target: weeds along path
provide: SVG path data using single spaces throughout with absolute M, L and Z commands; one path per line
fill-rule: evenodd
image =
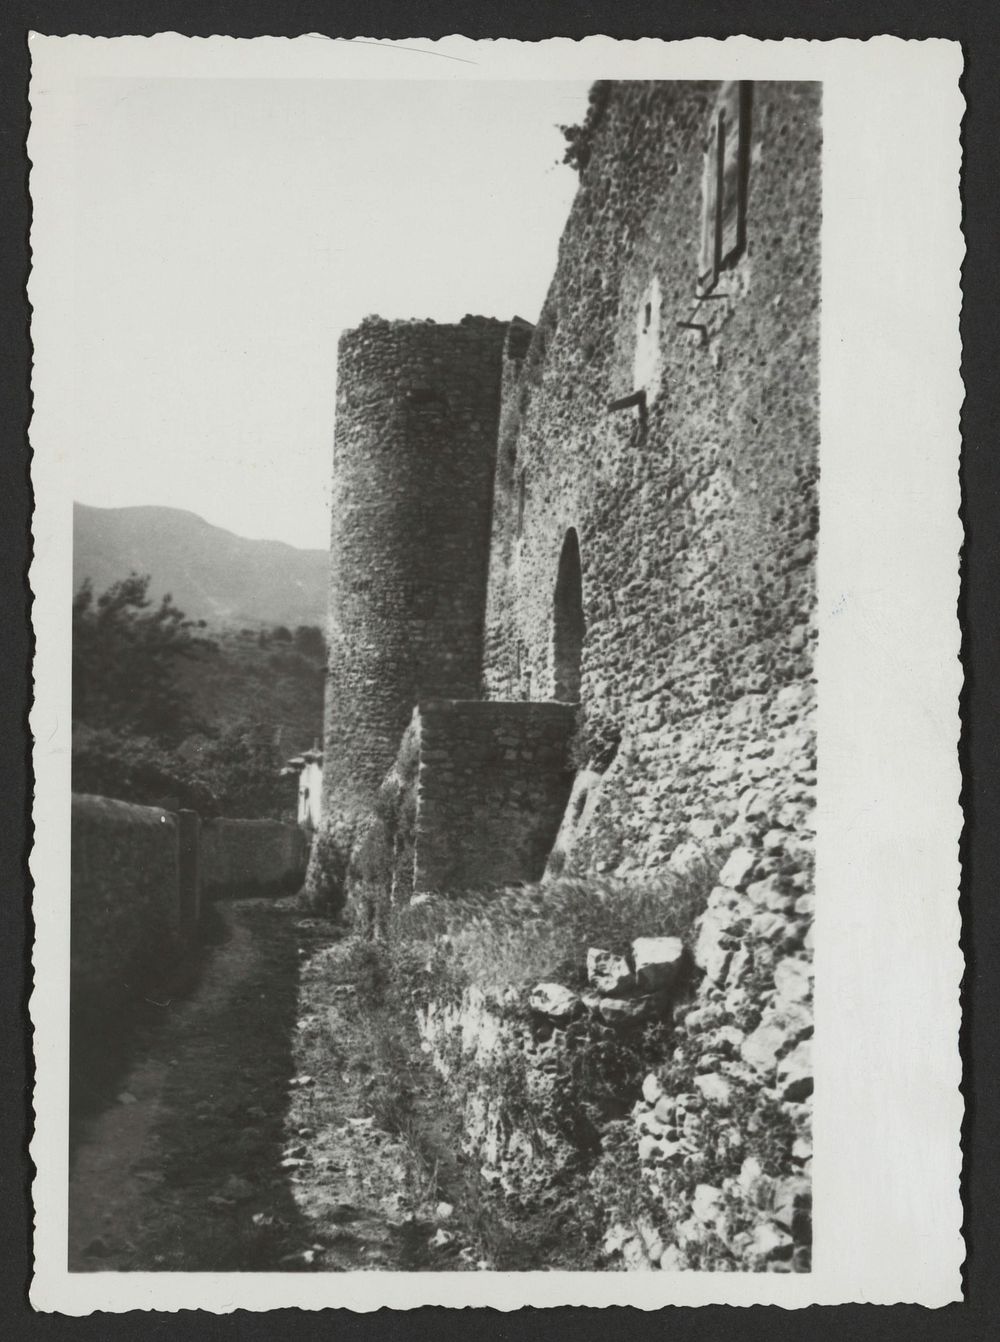
M 438 1181 L 397 1122 L 379 1127 L 378 1104 L 390 1118 L 393 1105 L 381 1091 L 373 1108 L 373 1050 L 366 1018 L 356 1010 L 350 943 L 337 944 L 337 930 L 324 920 L 305 918 L 288 903 L 247 899 L 214 905 L 218 931 L 195 987 L 181 1000 L 156 999 L 156 1016 L 133 1031 L 125 1064 L 104 1104 L 74 1124 L 69 1211 L 70 1270 L 257 1271 L 435 1270 L 463 1268 L 457 1236 L 437 1227 Z M 410 1081 L 399 1076 L 397 1100 L 410 1095 Z

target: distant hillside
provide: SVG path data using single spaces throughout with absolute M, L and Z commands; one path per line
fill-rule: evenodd
M 167 507 L 143 506 L 106 509 L 74 504 L 74 590 L 89 576 L 97 594 L 133 570 L 151 576 L 150 594 L 155 600 L 168 591 L 176 604 L 191 619 L 204 619 L 213 625 L 253 624 L 326 625 L 326 551 L 299 549 L 281 542 L 243 538 L 209 523 L 191 512 Z
M 322 735 L 325 647 L 303 654 L 297 645 L 274 640 L 267 630 L 253 636 L 233 630 L 214 635 L 215 653 L 182 663 L 178 671 L 181 686 L 190 695 L 194 715 L 215 732 L 251 723 L 267 728 L 277 749 L 291 755 L 318 743 Z

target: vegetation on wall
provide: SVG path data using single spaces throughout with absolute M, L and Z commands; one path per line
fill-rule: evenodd
M 539 1266 L 577 1270 L 602 1267 L 603 1232 L 623 1199 L 637 1215 L 645 1195 L 635 1141 L 623 1138 L 622 1121 L 650 1070 L 667 1066 L 674 1043 L 670 1015 L 642 1018 L 614 1027 L 583 1011 L 557 1029 L 530 1006 L 530 990 L 540 982 L 557 982 L 581 992 L 587 985 L 587 951 L 592 945 L 625 955 L 636 936 L 677 936 L 690 946 L 714 874 L 707 868 L 682 876 L 664 873 L 639 886 L 596 876 L 394 904 L 386 885 L 377 893 L 381 872 L 372 852 L 356 944 L 366 1009 L 379 1024 L 377 1034 L 408 1054 L 405 1068 L 398 1057 L 384 1069 L 387 1100 L 375 1107 L 376 1117 L 396 1133 L 408 1131 L 398 1114 L 392 1077 L 418 1065 L 421 1045 L 413 1020 L 431 1004 L 464 1013 L 471 996 L 485 998 L 495 1018 L 510 1025 L 515 1046 L 499 1049 L 486 1065 L 457 1046 L 446 1050 L 447 1078 L 440 1090 L 441 1117 L 459 1143 L 468 1142 L 467 1116 L 484 1100 L 497 1104 L 540 1151 L 556 1150 L 544 1177 L 518 1196 L 484 1175 L 471 1147 L 459 1215 L 471 1220 L 478 1251 L 495 1270 L 523 1270 Z M 556 1040 L 540 1087 L 528 1055 Z
M 677 936 L 688 943 L 711 886 L 711 871 L 706 868 L 683 877 L 665 871 L 642 883 L 628 883 L 608 877 L 588 876 L 430 900 L 401 909 L 394 923 L 400 939 L 432 948 L 446 945 L 446 954 L 436 956 L 435 995 L 456 994 L 471 986 L 498 998 L 508 989 L 528 990 L 541 981 L 555 981 L 577 991 L 587 987 L 586 952 L 594 945 L 617 955 L 626 955 L 633 939 L 642 936 Z
M 590 160 L 593 135 L 606 107 L 611 89 L 611 81 L 596 81 L 592 86 L 589 94 L 587 111 L 583 123 L 577 126 L 565 125 L 559 127 L 566 141 L 563 162 L 578 170 L 584 169 Z

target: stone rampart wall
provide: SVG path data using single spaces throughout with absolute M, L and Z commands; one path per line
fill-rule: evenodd
M 726 857 L 691 947 L 698 972 L 691 1001 L 676 1010 L 673 1061 L 647 1078 L 634 1114 L 638 1156 L 659 1213 L 650 1225 L 623 1223 L 608 1244 L 631 1266 L 807 1271 L 810 1259 L 812 948 L 815 788 L 815 561 L 818 532 L 821 89 L 817 84 L 760 82 L 742 91 L 746 129 L 745 236 L 707 295 L 698 298 L 706 144 L 724 93 L 718 83 L 600 85 L 580 142 L 580 187 L 562 240 L 557 272 L 525 358 L 505 381 L 496 474 L 483 682 L 492 699 L 554 697 L 560 663 L 557 575 L 570 530 L 578 536 L 584 620 L 576 781 L 556 852 L 562 870 L 606 872 L 629 879 Z
M 820 239 L 820 85 L 760 82 L 751 91 L 745 247 L 721 275 L 711 297 L 697 303 L 705 141 L 721 87 L 715 83 L 611 84 L 596 101 L 578 193 L 561 243 L 558 269 L 518 377 L 506 389 L 496 476 L 484 672 L 488 696 L 547 698 L 555 693 L 554 601 L 558 560 L 570 527 L 579 535 L 585 627 L 580 694 L 585 734 L 595 758 L 620 739 L 620 747 L 568 866 L 622 872 L 665 863 L 676 846 L 727 827 L 747 786 L 808 793 L 814 781 L 814 742 L 804 713 L 813 672 L 818 455 L 818 335 Z M 609 407 L 640 390 L 647 406 Z

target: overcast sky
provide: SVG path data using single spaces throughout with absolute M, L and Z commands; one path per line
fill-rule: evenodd
M 65 326 L 47 374 L 61 390 L 60 419 L 79 501 L 101 506 L 153 503 L 189 509 L 240 534 L 326 548 L 337 335 L 367 314 L 455 321 L 468 312 L 536 319 L 555 265 L 558 241 L 576 186 L 575 172 L 561 164 L 563 140 L 557 126 L 582 120 L 588 84 L 577 83 L 101 78 L 77 82 L 63 144 L 72 180 L 63 198 L 67 214 L 44 264 L 65 280 Z

